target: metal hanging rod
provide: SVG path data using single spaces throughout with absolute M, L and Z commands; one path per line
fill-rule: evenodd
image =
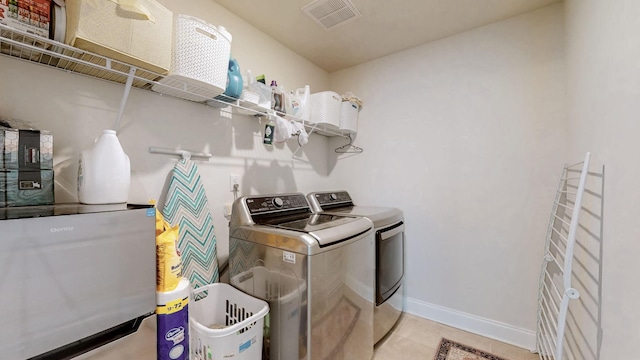
M 205 158 L 211 158 L 213 154 L 201 152 L 194 152 L 186 150 L 179 150 L 163 148 L 155 147 L 149 147 L 149 153 L 156 154 L 177 155 L 182 157 L 188 159 L 192 157 Z

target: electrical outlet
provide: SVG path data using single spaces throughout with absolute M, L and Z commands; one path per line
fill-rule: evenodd
M 240 176 L 236 175 L 230 175 L 230 191 L 233 192 L 235 191 L 234 186 L 238 186 L 237 187 L 238 192 L 240 189 Z

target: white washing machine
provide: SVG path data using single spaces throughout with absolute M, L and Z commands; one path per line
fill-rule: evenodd
M 378 342 L 388 333 L 398 320 L 404 309 L 404 291 L 403 287 L 404 265 L 404 219 L 403 212 L 398 208 L 382 207 L 356 206 L 347 191 L 333 191 L 331 192 L 316 192 L 308 194 L 307 198 L 313 210 L 318 213 L 366 217 L 374 223 L 376 247 L 376 273 L 375 280 L 376 298 L 374 314 L 374 343 Z

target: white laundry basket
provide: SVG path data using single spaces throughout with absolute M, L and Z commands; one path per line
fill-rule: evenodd
M 242 292 L 227 284 L 221 283 L 217 283 L 193 289 L 189 315 L 190 329 L 190 351 L 192 360 L 228 359 L 241 360 L 260 360 L 262 356 L 264 318 L 269 311 L 269 305 L 264 301 L 253 297 Z M 206 297 L 194 301 L 193 299 L 201 297 L 206 290 Z
M 265 347 L 273 360 L 277 355 L 281 359 L 297 359 L 299 352 L 300 324 L 303 302 L 305 298 L 306 284 L 303 280 L 297 278 L 295 274 L 285 269 L 278 269 L 270 270 L 261 266 L 255 266 L 231 278 L 230 283 L 237 288 L 260 298 L 267 300 L 270 305 L 270 311 L 268 325 L 268 342 Z
M 226 89 L 232 37 L 222 25 L 217 27 L 195 17 L 180 14 L 176 16 L 175 22 L 171 66 L 170 73 L 151 88 L 155 91 L 193 101 L 203 102 L 223 93 Z

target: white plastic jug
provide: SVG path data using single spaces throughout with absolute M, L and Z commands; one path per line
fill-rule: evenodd
M 303 120 L 308 121 L 310 120 L 311 113 L 310 94 L 310 86 L 306 84 L 304 88 L 296 89 L 295 96 L 299 100 L 300 104 L 300 114 L 297 114 L 297 117 Z
M 78 174 L 78 194 L 79 202 L 86 204 L 98 204 L 127 203 L 130 185 L 130 161 L 119 141 L 114 130 L 105 130 L 91 150 L 82 151 L 80 156 Z

